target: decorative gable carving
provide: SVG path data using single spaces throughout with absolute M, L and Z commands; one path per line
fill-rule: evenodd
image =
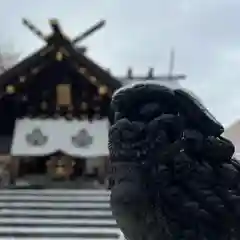
M 36 147 L 44 146 L 47 142 L 48 141 L 48 137 L 43 134 L 40 128 L 36 128 L 32 130 L 32 132 L 26 135 L 26 140 L 28 144 Z
M 81 129 L 76 135 L 72 137 L 72 143 L 75 147 L 80 148 L 84 148 L 90 146 L 93 142 L 93 138 L 86 129 Z

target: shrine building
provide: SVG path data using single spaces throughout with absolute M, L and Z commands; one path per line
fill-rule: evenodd
M 54 179 L 71 178 L 83 176 L 97 175 L 104 178 L 108 156 L 107 138 L 110 115 L 109 108 L 112 93 L 121 86 L 121 82 L 116 79 L 86 56 L 84 48 L 76 48 L 76 43 L 84 38 L 102 25 L 103 21 L 79 37 L 73 40 L 68 39 L 61 30 L 57 20 L 49 21 L 52 29 L 52 34 L 46 37 L 25 19 L 25 24 L 34 32 L 46 42 L 45 46 L 10 69 L 6 70 L 0 77 L 0 110 L 1 114 L 0 135 L 0 145 L 1 162 L 7 162 L 11 173 L 9 177 L 12 182 L 24 175 L 42 174 Z
M 81 182 L 90 182 L 97 179 L 99 183 L 104 184 L 108 165 L 108 134 L 109 122 L 112 118 L 109 106 L 113 92 L 123 85 L 123 81 L 111 75 L 109 71 L 102 68 L 86 55 L 86 47 L 77 48 L 76 44 L 104 25 L 103 20 L 79 36 L 72 40 L 65 36 L 57 20 L 50 20 L 52 32 L 48 37 L 27 20 L 23 20 L 24 25 L 44 41 L 45 46 L 4 72 L 0 77 L 0 111 L 1 115 L 0 134 L 0 169 L 1 185 L 15 184 L 20 179 L 29 179 L 44 185 L 46 181 L 73 181 L 77 179 Z M 133 78 L 129 69 L 128 79 Z M 149 75 L 150 80 L 154 77 Z

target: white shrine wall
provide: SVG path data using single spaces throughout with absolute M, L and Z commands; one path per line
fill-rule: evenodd
M 11 156 L 42 156 L 52 154 L 59 151 L 71 156 L 77 157 L 92 158 L 108 156 L 108 132 L 109 124 L 107 119 L 95 120 L 91 122 L 78 120 L 67 120 L 63 118 L 57 119 L 25 119 L 17 119 L 16 121 L 11 150 Z

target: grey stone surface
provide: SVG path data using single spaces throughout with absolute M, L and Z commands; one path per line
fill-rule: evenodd
M 56 189 L 2 189 L 0 192 L 0 239 L 67 239 L 94 240 L 101 239 L 107 240 L 122 239 L 121 234 L 112 215 L 109 202 L 110 194 L 107 190 L 98 190 Z

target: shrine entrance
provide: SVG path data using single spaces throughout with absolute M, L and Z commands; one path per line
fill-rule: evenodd
M 107 120 L 96 120 L 91 122 L 78 120 L 68 121 L 63 118 L 58 119 L 19 119 L 16 121 L 14 138 L 11 150 L 13 155 L 19 161 L 18 178 L 25 179 L 29 182 L 39 184 L 46 186 L 54 185 L 58 182 L 68 182 L 70 188 L 72 185 L 80 186 L 86 186 L 83 188 L 91 188 L 92 184 L 97 182 L 103 184 L 106 178 L 106 164 L 108 156 L 107 138 L 108 124 Z
M 19 158 L 19 170 L 18 177 L 25 177 L 33 175 L 41 176 L 41 175 L 49 179 L 56 180 L 73 180 L 84 176 L 86 172 L 86 159 L 82 158 L 74 158 L 70 156 L 65 155 L 61 153 L 56 153 L 51 155 L 39 157 L 25 157 Z
M 33 186 L 39 188 L 53 188 L 60 187 L 60 188 L 64 186 L 68 188 L 105 188 L 107 172 L 107 158 L 86 159 L 84 158 L 75 158 L 59 153 L 47 156 L 31 158 L 27 157 L 18 159 L 19 163 L 18 173 L 16 178 L 16 182 L 25 182 L 25 184 Z
M 82 176 L 85 170 L 86 163 L 86 159 L 82 158 L 72 158 L 67 156 L 56 154 L 57 155 L 50 156 L 38 157 L 30 158 L 28 157 L 19 159 L 20 163 L 19 174 L 21 176 L 25 175 L 32 174 L 40 175 L 50 173 L 54 171 L 58 171 L 57 168 L 64 168 L 68 165 L 67 161 L 71 161 L 70 162 L 72 169 L 69 174 L 71 177 Z

